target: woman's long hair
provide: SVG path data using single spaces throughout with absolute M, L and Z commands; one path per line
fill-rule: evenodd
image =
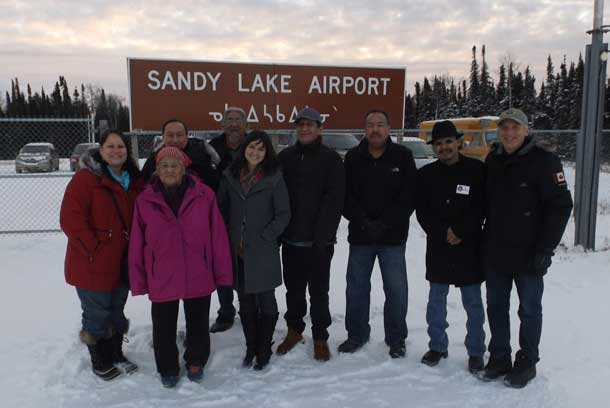
M 230 166 L 230 172 L 235 178 L 239 180 L 241 170 L 248 167 L 247 159 L 245 157 L 245 149 L 250 143 L 259 141 L 262 142 L 266 150 L 264 160 L 258 165 L 265 175 L 272 175 L 278 170 L 278 160 L 269 135 L 263 131 L 256 130 L 249 133 L 246 137 L 238 152 L 237 156 Z
M 103 145 L 111 134 L 115 134 L 119 136 L 125 145 L 127 150 L 127 157 L 125 162 L 122 167 L 122 169 L 128 172 L 132 180 L 140 176 L 140 170 L 135 159 L 133 158 L 132 153 L 130 140 L 120 131 L 116 129 L 108 129 L 102 133 L 99 142 L 100 147 Z M 108 165 L 102 158 L 98 150 L 94 155 L 94 159 L 105 165 L 105 171 L 108 171 L 107 166 Z

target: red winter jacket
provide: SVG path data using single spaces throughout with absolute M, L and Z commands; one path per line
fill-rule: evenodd
M 95 148 L 82 157 L 83 168 L 76 173 L 68 184 L 63 199 L 60 212 L 60 226 L 68 238 L 68 242 L 65 260 L 65 274 L 66 282 L 77 287 L 90 290 L 111 290 L 120 286 L 120 265 L 123 252 L 128 245 L 123 233 L 123 229 L 110 193 L 114 193 L 128 228 L 131 226 L 134 203 L 137 195 L 142 189 L 142 180 L 131 180 L 127 192 L 116 181 L 104 174 L 101 163 L 96 158 Z

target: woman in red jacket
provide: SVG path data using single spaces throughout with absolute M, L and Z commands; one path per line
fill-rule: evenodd
M 141 189 L 140 172 L 136 163 L 131 156 L 128 139 L 119 131 L 109 130 L 100 137 L 100 147 L 89 150 L 81 158 L 81 169 L 73 176 L 66 189 L 60 210 L 60 226 L 68 238 L 65 262 L 65 277 L 68 284 L 75 286 L 82 306 L 82 329 L 80 333 L 81 341 L 87 345 L 90 353 L 93 373 L 105 380 L 115 378 L 123 372 L 130 373 L 136 370 L 137 366 L 126 359 L 122 352 L 123 335 L 128 331 L 128 321 L 123 313 L 128 293 L 128 286 L 122 277 L 121 271 L 126 251 L 136 195 Z

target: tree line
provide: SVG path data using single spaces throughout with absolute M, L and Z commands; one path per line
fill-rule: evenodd
M 86 118 L 94 114 L 95 118 L 95 128 L 99 125 L 100 120 L 106 120 L 109 128 L 117 128 L 124 131 L 129 131 L 129 110 L 120 96 L 113 94 L 107 94 L 103 88 L 92 84 L 82 84 L 71 91 L 64 76 L 59 76 L 51 93 L 45 92 L 44 86 L 38 91 L 33 92 L 28 82 L 25 92 L 22 90 L 19 79 L 15 78 L 11 80 L 11 90 L 5 92 L 4 103 L 0 103 L 0 117 L 47 118 L 51 117 L 64 118 Z
M 538 85 L 529 65 L 523 67 L 509 55 L 505 56 L 497 71 L 497 80 L 493 79 L 486 57 L 486 50 L 483 44 L 479 61 L 476 45 L 472 49 L 472 59 L 468 78 L 458 80 L 448 75 L 436 75 L 431 79 L 424 77 L 423 82 L 415 82 L 414 93 L 407 93 L 405 97 L 405 128 L 416 128 L 421 121 L 445 118 L 497 115 L 512 106 L 524 110 L 531 119 L 533 127 L 539 129 L 579 129 L 585 66 L 581 55 L 577 61 L 567 62 L 565 55 L 557 69 L 549 54 L 547 61 L 546 78 Z M 0 117 L 89 117 L 93 112 L 96 128 L 100 120 L 106 120 L 109 127 L 127 131 L 129 127 L 129 110 L 121 97 L 113 94 L 107 95 L 104 89 L 91 84 L 77 86 L 71 91 L 65 78 L 60 76 L 51 93 L 46 93 L 43 86 L 40 92 L 33 92 L 29 84 L 22 90 L 18 78 L 12 79 L 10 92 L 6 92 L 4 103 L 0 102 Z M 604 123 L 604 128 L 610 128 L 610 79 L 607 83 Z

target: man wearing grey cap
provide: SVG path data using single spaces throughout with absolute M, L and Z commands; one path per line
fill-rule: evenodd
M 298 113 L 295 119 L 297 138 L 296 144 L 282 151 L 278 157 L 283 169 L 283 174 L 289 193 L 291 209 L 291 220 L 282 237 L 282 254 L 284 283 L 286 287 L 286 298 L 287 310 L 284 316 L 288 327 L 288 333 L 277 349 L 277 355 L 285 354 L 303 341 L 305 323 L 303 319 L 307 313 L 306 290 L 308 289 L 310 297 L 310 313 L 312 324 L 312 335 L 314 342 L 314 358 L 319 361 L 327 361 L 330 357 L 327 341 L 329 335 L 327 330 L 331 323 L 329 307 L 329 295 L 330 266 L 334 251 L 336 233 L 343 209 L 345 188 L 345 176 L 342 160 L 338 154 L 322 144 L 322 119 L 320 113 L 312 108 L 307 107 Z
M 506 386 L 517 388 L 525 387 L 536 375 L 536 364 L 539 360 L 539 345 L 542 328 L 542 297 L 544 285 L 543 278 L 551 264 L 555 249 L 560 242 L 573 206 L 560 159 L 543 144 L 528 136 L 528 123 L 526 115 L 518 109 L 510 109 L 501 113 L 498 125 L 500 143 L 493 146 L 486 160 L 486 217 L 482 250 L 487 292 L 487 311 L 491 334 L 489 346 L 490 358 L 480 377 L 483 381 L 491 381 L 503 378 Z M 513 366 L 510 339 L 510 294 L 514 282 L 519 298 L 518 314 L 520 319 L 519 340 L 520 349 L 516 354 Z

